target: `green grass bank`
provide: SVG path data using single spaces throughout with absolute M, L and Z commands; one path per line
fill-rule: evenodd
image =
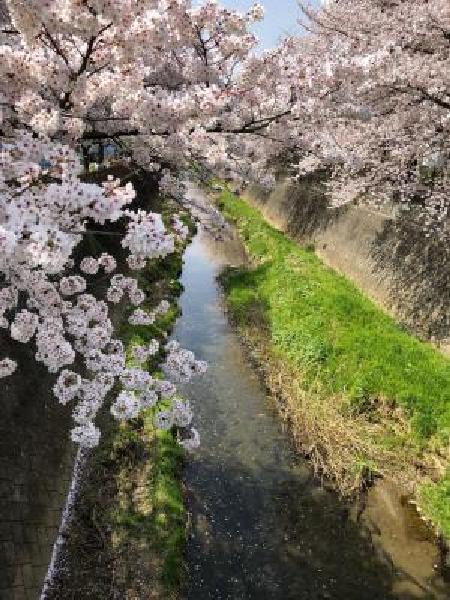
M 351 282 L 324 265 L 315 254 L 313 248 L 302 247 L 266 223 L 259 211 L 226 189 L 216 199 L 225 216 L 235 224 L 248 252 L 250 263 L 248 267 L 228 270 L 222 278 L 230 315 L 264 371 L 268 383 L 284 415 L 289 422 L 298 445 L 311 459 L 318 472 L 330 479 L 343 494 L 353 494 L 375 477 L 382 475 L 398 479 L 414 493 L 422 510 L 446 537 L 450 539 L 450 476 L 449 472 L 450 408 L 450 361 L 431 347 L 412 336 L 359 291 Z

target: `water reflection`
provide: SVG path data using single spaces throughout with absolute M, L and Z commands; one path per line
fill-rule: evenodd
M 202 447 L 188 465 L 185 476 L 192 523 L 187 552 L 189 578 L 185 600 L 221 599 L 293 599 L 376 600 L 450 597 L 444 589 L 441 594 L 431 581 L 415 583 L 404 573 L 398 571 L 389 559 L 373 549 L 369 535 L 349 518 L 349 509 L 332 494 L 319 487 L 311 475 L 308 465 L 295 455 L 259 380 L 248 364 L 237 339 L 226 319 L 216 278 L 224 261 L 236 263 L 241 253 L 234 243 L 218 247 L 202 233 L 187 251 L 183 279 L 185 290 L 181 300 L 183 313 L 173 336 L 210 364 L 207 376 L 185 387 L 184 392 L 195 405 L 197 424 L 203 439 Z

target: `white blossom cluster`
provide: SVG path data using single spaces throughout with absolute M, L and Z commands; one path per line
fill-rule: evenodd
M 149 313 L 142 309 L 135 309 L 131 314 L 128 320 L 131 325 L 141 326 L 152 325 L 155 320 L 155 313 Z
M 5 359 L 0 360 L 0 377 L 5 377 L 10 375 L 15 372 L 15 371 L 17 367 L 17 363 L 13 360 L 9 358 L 3 358 Z
M 86 281 L 83 277 L 75 275 L 76 276 L 70 276 L 64 277 L 60 280 L 59 285 L 59 290 L 63 296 L 72 296 L 84 292 L 86 289 Z
M 54 389 L 55 395 L 62 404 L 72 403 L 74 426 L 71 439 L 89 448 L 98 443 L 100 433 L 94 421 L 110 392 L 117 384 L 123 389 L 113 402 L 111 412 L 118 418 L 133 418 L 144 408 L 155 407 L 160 399 L 173 397 L 176 390 L 169 382 L 154 382 L 146 370 L 126 368 L 124 344 L 113 337 L 114 331 L 108 303 L 115 304 L 124 299 L 132 306 L 139 307 L 147 297 L 135 279 L 118 273 L 111 277 L 104 301 L 89 293 L 86 277 L 94 277 L 102 271 L 109 276 L 117 267 L 116 260 L 109 254 L 82 257 L 79 266 L 81 274 L 67 274 L 74 269 L 73 252 L 87 230 L 88 220 L 103 224 L 123 217 L 130 223 L 122 243 L 141 268 L 148 260 L 164 256 L 174 249 L 174 235 L 167 232 L 160 215 L 140 211 L 133 213 L 123 209 L 135 197 L 131 186 L 120 187 L 111 177 L 102 187 L 83 183 L 77 178 L 80 168 L 78 159 L 72 150 L 22 134 L 18 139 L 17 145 L 2 152 L 0 186 L 0 271 L 8 285 L 0 289 L 0 324 L 16 342 L 36 344 L 36 360 L 58 376 Z M 129 317 L 130 324 L 149 325 L 169 310 L 170 304 L 164 299 L 150 312 L 136 307 Z M 0 377 L 10 376 L 17 368 L 15 361 L 4 357 L 0 362 Z M 135 354 L 142 360 L 158 352 L 160 344 L 154 339 L 148 347 Z M 73 370 L 75 364 L 79 365 L 86 377 Z M 52 182 L 57 177 L 62 181 L 58 184 Z
M 135 306 L 138 306 L 144 302 L 145 298 L 145 293 L 139 288 L 137 279 L 123 276 L 122 274 L 116 274 L 111 278 L 109 287 L 106 294 L 107 300 L 115 304 L 120 302 L 125 297 L 127 297 L 130 303 Z
M 38 315 L 27 310 L 22 310 L 16 314 L 16 315 L 10 326 L 10 334 L 13 339 L 20 342 L 25 343 L 31 340 L 35 333 L 38 326 Z
M 178 442 L 189 451 L 199 446 L 199 436 L 197 431 L 191 427 L 193 413 L 189 403 L 175 396 L 176 388 L 167 381 L 154 379 L 145 372 L 138 369 L 128 369 L 121 378 L 125 388 L 117 397 L 111 407 L 111 412 L 117 420 L 127 420 L 136 418 L 142 410 L 156 407 L 162 399 L 172 398 L 171 408 L 156 411 L 154 419 L 155 426 L 159 429 L 165 430 L 176 429 Z
M 110 255 L 104 252 L 99 258 L 89 257 L 84 257 L 80 264 L 80 270 L 86 274 L 91 275 L 96 275 L 102 267 L 105 273 L 112 273 L 116 269 L 117 265 L 116 260 Z
M 174 251 L 174 236 L 166 231 L 161 215 L 153 213 L 147 213 L 139 209 L 137 212 L 128 212 L 127 214 L 130 220 L 127 233 L 122 242 L 122 246 L 129 250 L 132 257 L 139 261 L 155 258 L 163 258 Z
M 167 344 L 165 348 L 168 353 L 164 366 L 164 370 L 173 378 L 177 381 L 182 382 L 189 382 L 194 376 L 204 374 L 207 369 L 207 364 L 203 361 L 196 360 L 193 352 L 180 347 L 179 343 L 175 341 L 172 341 Z
M 136 363 L 141 364 L 145 362 L 148 358 L 154 356 L 158 353 L 159 349 L 159 344 L 158 340 L 154 339 L 146 346 L 138 345 L 133 346 L 132 351 L 133 357 Z
M 178 443 L 188 451 L 196 449 L 200 444 L 200 437 L 198 431 L 191 426 L 193 415 L 189 402 L 179 398 L 175 398 L 170 409 L 159 411 L 155 417 L 155 425 L 158 429 L 167 430 L 174 428 L 177 430 L 177 437 Z
M 191 429 L 193 414 L 189 404 L 176 396 L 176 386 L 169 381 L 153 378 L 146 370 L 139 367 L 126 367 L 123 343 L 112 339 L 103 350 L 91 350 L 87 355 L 86 366 L 93 374 L 92 378 L 83 378 L 75 371 L 64 369 L 60 372 L 54 388 L 55 395 L 62 404 L 74 402 L 73 417 L 76 424 L 72 432 L 72 439 L 86 447 L 91 447 L 99 441 L 100 433 L 93 423 L 108 394 L 117 383 L 122 389 L 112 402 L 110 412 L 117 420 L 126 420 L 138 417 L 141 411 L 155 407 L 155 426 L 162 429 L 176 429 L 177 438 L 182 446 L 189 450 L 197 447 L 199 440 L 198 433 Z M 152 340 L 147 347 L 137 346 L 140 361 L 157 351 L 159 345 L 156 340 Z M 170 409 L 157 410 L 158 402 L 172 400 Z

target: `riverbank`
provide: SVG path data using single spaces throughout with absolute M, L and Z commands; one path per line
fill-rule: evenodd
M 375 210 L 363 205 L 342 207 L 338 209 L 330 208 L 326 190 L 326 172 L 317 172 L 294 181 L 280 177 L 271 193 L 256 186 L 249 186 L 245 192 L 246 199 L 261 212 L 267 222 L 302 245 L 313 245 L 316 253 L 325 264 L 352 281 L 366 295 L 382 309 L 407 328 L 409 332 L 423 340 L 430 342 L 446 355 L 450 357 L 450 273 L 449 268 L 450 250 L 445 241 L 438 236 L 428 235 L 406 219 L 396 219 L 392 207 L 385 206 L 383 210 Z
M 447 475 L 450 422 L 450 362 L 429 345 L 411 336 L 372 303 L 347 280 L 324 265 L 311 249 L 300 246 L 266 223 L 258 211 L 228 191 L 224 191 L 217 200 L 226 217 L 235 223 L 247 250 L 251 265 L 247 268 L 229 269 L 222 278 L 230 315 L 263 371 L 266 381 L 293 433 L 297 445 L 311 460 L 316 470 L 345 495 L 354 495 L 380 475 L 400 482 L 417 500 L 422 511 L 446 537 L 450 538 L 450 495 Z
M 110 599 L 119 597 L 129 600 L 165 599 L 170 600 L 177 598 L 183 577 L 183 557 L 186 534 L 186 513 L 184 505 L 181 473 L 184 463 L 184 453 L 170 432 L 157 431 L 153 425 L 154 409 L 149 409 L 136 419 L 123 423 L 114 421 L 107 410 L 101 417 L 102 438 L 99 446 L 90 455 L 86 461 L 60 554 L 56 563 L 51 583 L 45 596 L 48 600 L 70 597 L 82 599 Z M 128 308 L 120 318 L 119 338 L 124 342 L 131 365 L 133 345 L 147 344 L 154 338 L 163 344 L 179 314 L 178 299 L 182 290 L 179 280 L 182 269 L 183 253 L 189 240 L 179 244 L 175 252 L 162 260 L 151 261 L 139 274 L 139 284 L 148 297 L 141 308 L 151 310 L 163 299 L 170 301 L 170 309 L 166 314 L 158 316 L 154 324 L 149 326 L 130 327 L 127 322 Z M 152 376 L 159 376 L 159 366 L 164 358 L 162 349 L 147 361 L 147 369 Z M 163 203 L 158 209 L 169 220 L 175 207 Z M 185 221 L 193 235 L 195 227 L 189 217 L 185 216 Z

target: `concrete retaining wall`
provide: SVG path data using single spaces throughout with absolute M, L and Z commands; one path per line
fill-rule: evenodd
M 3 339 L 0 345 L 1 355 L 8 355 L 20 361 L 20 368 L 12 376 L 1 380 L 0 391 L 1 416 L 0 423 L 0 600 L 35 600 L 39 598 L 60 523 L 72 473 L 74 446 L 70 441 L 71 418 L 69 409 L 58 404 L 52 393 L 53 378 L 34 359 L 31 349 L 25 346 L 6 347 Z
M 395 221 L 390 214 L 381 214 L 364 207 L 351 207 L 337 211 L 328 207 L 320 177 L 309 177 L 298 183 L 280 182 L 269 196 L 256 187 L 249 188 L 245 193 L 251 202 L 260 208 L 268 221 L 302 243 L 314 245 L 317 253 L 324 262 L 351 279 L 378 304 L 392 314 L 410 330 L 424 339 L 431 340 L 446 353 L 450 353 L 450 248 L 440 241 L 427 238 L 421 230 Z

